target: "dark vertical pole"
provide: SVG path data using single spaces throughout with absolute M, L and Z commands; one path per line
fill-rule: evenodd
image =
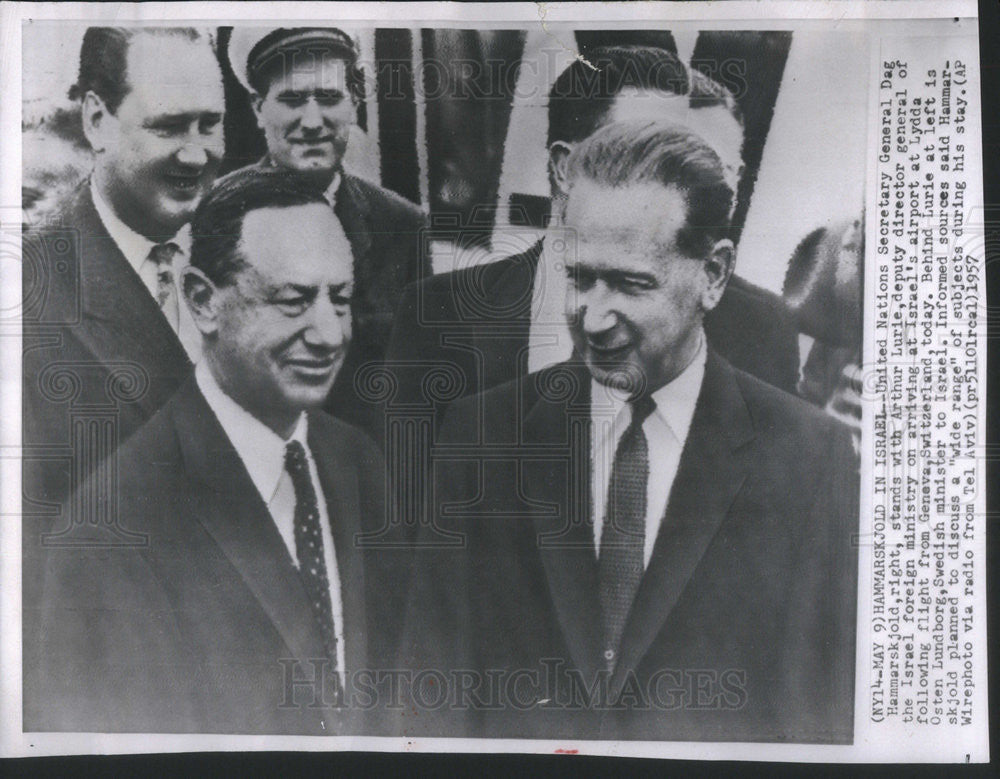
M 691 64 L 730 90 L 735 96 L 743 114 L 745 140 L 743 150 L 744 173 L 738 188 L 732 235 L 734 242 L 738 242 L 747 214 L 759 169 L 792 37 L 792 32 L 703 31 L 698 36 Z
M 416 143 L 417 122 L 414 83 L 412 38 L 409 30 L 397 29 L 375 29 L 375 44 L 376 81 L 378 112 L 378 135 L 381 157 L 382 185 L 416 203 L 420 203 L 419 170 Z

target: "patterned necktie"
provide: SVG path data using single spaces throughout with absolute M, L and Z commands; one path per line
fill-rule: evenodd
M 655 408 L 655 402 L 647 395 L 632 403 L 631 421 L 617 447 L 613 463 L 607 508 L 601 535 L 599 562 L 599 589 L 603 621 L 604 657 L 608 670 L 613 670 L 617 661 L 622 633 L 644 571 L 645 520 L 649 471 L 648 444 L 642 428 L 643 422 Z
M 320 523 L 316 492 L 313 486 L 304 448 L 300 442 L 293 440 L 286 445 L 285 466 L 290 475 L 296 498 L 294 517 L 294 533 L 300 576 L 307 594 L 329 658 L 336 664 L 337 656 L 337 641 L 335 632 L 329 583 L 324 554 L 324 546 Z
M 153 263 L 156 269 L 156 296 L 158 304 L 176 334 L 179 329 L 179 304 L 174 277 L 173 261 L 175 256 L 180 250 L 176 244 L 172 243 L 155 244 L 150 251 L 148 259 Z

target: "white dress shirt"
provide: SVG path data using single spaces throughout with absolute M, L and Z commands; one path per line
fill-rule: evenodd
M 219 386 L 205 361 L 196 365 L 195 374 L 199 388 L 246 468 L 252 481 L 268 509 L 296 567 L 298 563 L 294 531 L 295 493 L 291 477 L 285 467 L 285 451 L 287 442 L 230 398 Z M 341 684 L 345 685 L 345 656 L 343 638 L 343 613 L 339 575 L 328 509 L 313 456 L 307 442 L 307 416 L 302 413 L 290 438 L 298 441 L 305 450 L 311 481 L 316 494 L 324 548 L 324 556 L 329 582 L 335 634 L 337 639 L 337 668 Z
M 648 567 L 656 537 L 665 514 L 671 488 L 676 477 L 682 451 L 687 438 L 704 375 L 707 353 L 705 338 L 702 334 L 698 351 L 687 367 L 672 381 L 652 394 L 656 407 L 643 423 L 642 428 L 648 444 L 649 475 L 648 479 L 644 547 L 644 566 Z M 595 547 L 599 556 L 601 535 L 606 514 L 612 469 L 616 448 L 631 421 L 631 408 L 622 392 L 593 381 L 591 400 L 591 437 L 592 489 Z
M 108 233 L 131 266 L 139 276 L 155 301 L 157 300 L 158 282 L 158 267 L 149 257 L 151 251 L 156 244 L 133 230 L 118 217 L 100 194 L 92 178 L 90 183 L 92 198 L 98 215 Z M 197 363 L 201 355 L 201 335 L 184 300 L 181 275 L 189 260 L 191 243 L 190 226 L 186 224 L 176 235 L 167 242 L 175 244 L 179 250 L 174 256 L 172 272 L 178 303 L 178 322 L 176 327 L 171 323 L 192 363 Z

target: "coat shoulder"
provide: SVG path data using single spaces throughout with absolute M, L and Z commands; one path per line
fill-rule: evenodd
M 370 462 L 374 460 L 380 460 L 381 456 L 373 439 L 364 431 L 356 426 L 322 411 L 317 411 L 309 413 L 309 423 L 315 436 L 334 446 L 336 451 L 341 452 L 353 459 L 362 462 Z
M 457 298 L 478 298 L 489 299 L 493 289 L 501 280 L 518 271 L 523 271 L 526 280 L 533 279 L 541 248 L 539 243 L 523 252 L 505 257 L 498 260 L 455 269 L 428 277 L 411 286 L 411 290 L 419 289 L 436 296 L 447 295 Z
M 394 192 L 367 180 L 350 174 L 344 174 L 344 182 L 342 186 L 348 186 L 354 194 L 367 202 L 373 215 L 377 218 L 384 218 L 396 222 L 405 221 L 422 227 L 426 220 L 425 214 L 421 208 L 409 200 Z
M 744 398 L 755 429 L 760 433 L 788 443 L 791 451 L 800 455 L 809 452 L 820 456 L 846 443 L 850 447 L 850 432 L 847 426 L 801 398 L 794 396 L 736 368 L 731 368 Z

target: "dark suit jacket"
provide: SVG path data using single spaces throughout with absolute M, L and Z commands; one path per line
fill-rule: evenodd
M 23 538 L 22 594 L 26 604 L 39 602 L 40 562 L 35 556 L 42 534 L 57 534 L 66 540 L 80 529 L 62 520 L 58 508 L 67 495 L 171 397 L 192 368 L 186 352 L 144 284 L 108 234 L 95 209 L 88 180 L 79 185 L 44 224 L 25 236 L 23 243 L 23 360 L 22 364 L 23 442 L 22 476 Z M 37 629 L 26 612 L 24 622 L 25 635 Z M 105 501 L 115 480 L 104 481 Z
M 402 732 L 463 732 L 479 736 L 849 743 L 852 739 L 858 489 L 851 441 L 846 429 L 810 406 L 734 368 L 710 351 L 705 377 L 661 529 L 625 629 L 616 668 L 604 696 L 585 697 L 604 668 L 596 556 L 590 512 L 589 376 L 584 368 L 565 363 L 452 405 L 435 453 L 437 479 L 432 525 L 424 527 L 417 550 L 401 663 L 413 669 L 468 669 L 500 680 L 475 689 L 481 703 L 402 715 Z M 418 690 L 417 703 L 436 701 L 427 691 Z M 449 677 L 454 692 L 468 682 Z
M 365 180 L 343 173 L 334 210 L 350 241 L 354 257 L 355 296 L 352 306 L 353 332 L 351 345 L 326 406 L 328 413 L 360 426 L 381 441 L 383 427 L 379 410 L 363 391 L 359 393 L 355 387 L 358 371 L 367 363 L 383 360 L 399 304 L 405 287 L 431 274 L 431 261 L 428 239 L 424 232 L 426 218 L 420 208 L 399 195 Z M 271 166 L 266 158 L 251 166 L 261 170 Z M 226 177 L 238 175 L 240 171 L 235 171 Z
M 24 274 L 23 442 L 26 448 L 25 493 L 29 503 L 57 503 L 69 493 L 70 460 L 84 474 L 90 471 L 96 458 L 114 449 L 114 437 L 123 442 L 174 394 L 192 367 L 183 347 L 147 289 L 107 232 L 94 208 L 89 181 L 83 182 L 43 226 L 26 235 L 23 246 Z M 37 451 L 40 458 L 64 455 L 65 459 L 43 479 L 32 457 Z M 96 435 L 87 427 L 93 423 L 100 428 Z M 75 440 L 83 448 L 70 450 Z
M 541 241 L 527 251 L 492 263 L 434 276 L 407 288 L 399 309 L 387 355 L 387 367 L 399 385 L 396 401 L 408 404 L 429 402 L 424 383 L 428 370 L 448 365 L 460 375 L 461 395 L 474 394 L 526 374 L 533 285 L 542 245 Z M 779 297 L 734 276 L 718 307 L 704 319 L 709 343 L 734 365 L 789 393 L 795 393 L 799 369 L 797 332 Z M 439 413 L 444 404 L 433 404 Z
M 42 603 L 24 605 L 37 611 L 38 635 L 25 636 L 25 729 L 36 730 L 338 734 L 365 728 L 360 707 L 338 710 L 330 687 L 313 709 L 313 687 L 290 682 L 315 676 L 311 660 L 325 657 L 322 641 L 297 571 L 265 505 L 192 377 L 150 422 L 119 450 L 121 472 L 116 494 L 120 520 L 144 541 L 141 545 L 113 546 L 116 537 L 98 525 L 89 528 L 92 544 L 43 549 L 46 571 Z M 319 412 L 310 416 L 309 440 L 329 508 L 343 597 L 347 672 L 386 665 L 400 608 L 392 551 L 361 548 L 359 533 L 379 529 L 385 516 L 381 456 L 362 432 Z M 68 504 L 74 508 L 87 498 L 84 491 Z

